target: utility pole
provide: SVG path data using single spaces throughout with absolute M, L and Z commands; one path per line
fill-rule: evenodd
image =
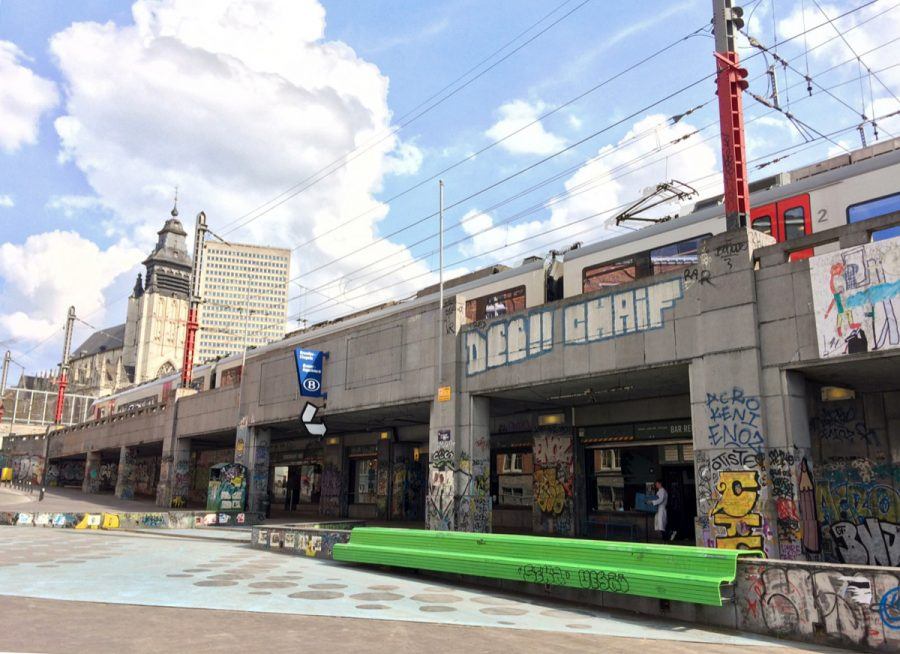
M 437 343 L 438 355 L 438 387 L 442 386 L 443 380 L 442 376 L 443 368 L 443 348 L 442 339 L 444 330 L 443 326 L 444 312 L 444 264 L 443 260 L 444 254 L 444 184 L 443 180 L 439 180 L 439 304 L 438 325 L 440 325 L 439 336 Z
M 75 306 L 70 306 L 68 311 L 64 337 L 63 355 L 60 365 L 58 392 L 53 426 L 48 426 L 45 433 L 44 442 L 43 467 L 38 501 L 43 501 L 45 491 L 47 475 L 49 467 L 50 445 L 50 439 L 53 428 L 59 425 L 62 421 L 65 393 L 67 382 L 72 336 L 76 315 Z
M 54 423 L 56 425 L 60 424 L 62 420 L 65 392 L 68 382 L 67 378 L 68 376 L 69 360 L 74 323 L 76 318 L 75 307 L 70 305 L 68 312 L 65 330 L 63 355 L 60 367 L 58 390 Z
M 731 230 L 746 226 L 750 212 L 748 179 L 742 103 L 742 91 L 748 87 L 746 80 L 747 70 L 739 67 L 739 60 L 734 41 L 734 35 L 743 25 L 743 9 L 732 6 L 732 0 L 713 0 L 714 30 L 716 51 L 717 87 L 720 121 L 724 186 L 724 200 L 726 215 L 726 229 Z
M 2 366 L 2 372 L 0 372 L 0 421 L 4 417 L 5 410 L 3 398 L 6 388 L 8 371 L 11 358 L 11 353 L 8 349 L 5 353 Z
M 183 355 L 181 387 L 186 388 L 191 386 L 196 334 L 198 328 L 198 309 L 200 301 L 200 276 L 202 261 L 203 247 L 207 230 L 206 217 L 205 212 L 201 211 L 196 217 L 194 252 L 189 299 L 189 306 Z

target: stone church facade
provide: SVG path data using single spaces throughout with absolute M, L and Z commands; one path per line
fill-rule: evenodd
M 99 396 L 110 395 L 125 387 L 144 382 L 176 372 L 182 363 L 188 308 L 188 299 L 192 266 L 186 243 L 187 234 L 178 218 L 177 208 L 173 208 L 171 215 L 159 232 L 155 249 L 143 262 L 145 274 L 139 274 L 129 299 L 125 323 L 96 331 L 72 352 L 70 364 L 72 386 L 77 392 Z

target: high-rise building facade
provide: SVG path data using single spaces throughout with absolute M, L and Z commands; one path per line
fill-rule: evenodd
M 245 347 L 260 346 L 284 337 L 286 323 L 291 250 L 286 249 L 208 241 L 204 246 L 200 283 L 199 330 L 197 336 L 195 359 L 198 363 L 231 353 L 240 352 Z

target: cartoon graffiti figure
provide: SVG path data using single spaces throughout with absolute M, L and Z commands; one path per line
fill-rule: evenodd
M 760 514 L 754 511 L 758 502 L 760 489 L 758 471 L 721 471 L 717 487 L 719 499 L 712 512 L 713 524 L 725 528 L 725 536 L 717 536 L 716 546 L 720 548 L 735 549 L 763 549 L 763 536 L 753 534 L 752 529 L 762 527 L 762 519 Z
M 843 337 L 847 345 L 848 353 L 868 352 L 868 344 L 866 334 L 861 328 L 861 323 L 854 321 L 852 310 L 844 301 L 844 294 L 846 290 L 845 272 L 853 272 L 852 264 L 849 271 L 845 267 L 845 263 L 837 262 L 832 265 L 830 271 L 829 287 L 833 298 L 824 312 L 827 319 L 833 308 L 835 312 L 835 329 L 838 336 Z M 844 326 L 848 329 L 847 335 L 844 334 Z
M 852 312 L 844 307 L 843 296 L 845 290 L 845 282 L 844 277 L 845 267 L 843 263 L 837 262 L 832 265 L 830 271 L 829 287 L 832 295 L 832 299 L 825 311 L 826 319 L 834 308 L 835 312 L 836 330 L 838 336 L 843 336 L 843 327 L 845 323 L 852 329 L 859 329 L 860 323 L 854 323 L 852 319 Z

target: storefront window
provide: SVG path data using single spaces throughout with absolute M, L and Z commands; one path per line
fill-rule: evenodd
M 288 466 L 275 466 L 273 478 L 273 497 L 276 502 L 283 503 L 286 497 L 288 477 Z
M 526 296 L 525 285 L 513 288 L 467 301 L 465 307 L 467 323 L 481 320 L 494 318 L 524 309 L 526 305 Z
M 301 465 L 300 472 L 299 502 L 305 504 L 317 502 L 320 494 L 320 487 L 321 481 L 320 466 L 316 464 Z
M 531 450 L 522 450 L 497 453 L 495 457 L 495 468 L 497 475 L 497 491 L 496 496 L 497 504 L 501 507 L 528 507 L 532 506 L 533 480 L 533 455 Z
M 376 497 L 377 459 L 373 458 L 356 459 L 352 460 L 353 472 L 352 478 L 353 484 L 353 503 L 358 504 L 375 504 Z

